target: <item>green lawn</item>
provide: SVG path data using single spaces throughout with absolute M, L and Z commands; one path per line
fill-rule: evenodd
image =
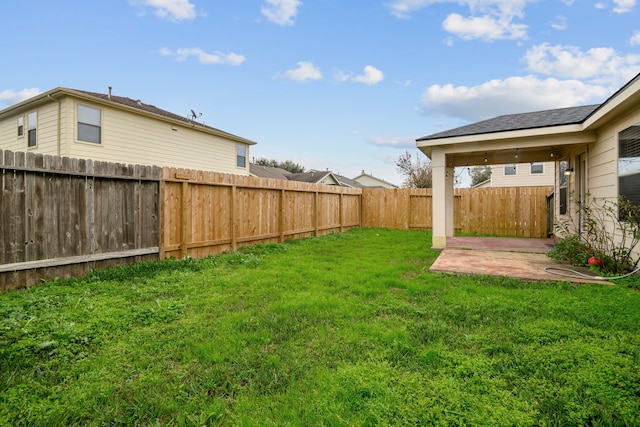
M 142 264 L 94 273 L 89 278 L 47 283 L 31 289 L 0 294 L 0 425 L 24 426 L 87 425 L 355 426 L 450 425 L 498 426 L 581 425 L 640 425 L 640 292 L 631 288 L 525 282 L 513 279 L 432 274 L 427 270 L 439 253 L 430 250 L 431 236 L 427 233 L 375 229 L 361 230 L 276 245 L 260 245 L 235 253 L 205 259 Z

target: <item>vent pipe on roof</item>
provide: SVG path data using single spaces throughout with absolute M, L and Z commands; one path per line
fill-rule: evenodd
M 112 88 L 110 85 L 108 88 L 108 99 L 111 100 L 112 94 Z

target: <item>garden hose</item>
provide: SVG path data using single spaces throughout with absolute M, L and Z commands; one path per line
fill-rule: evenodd
M 551 274 L 567 277 L 580 279 L 584 278 L 592 280 L 615 280 L 624 278 L 629 276 L 639 271 L 640 271 L 640 266 L 634 270 L 624 275 L 612 277 L 597 276 L 593 276 L 586 274 L 581 273 L 572 269 L 556 267 L 545 267 L 544 271 Z M 566 271 L 572 274 L 567 274 L 558 271 Z

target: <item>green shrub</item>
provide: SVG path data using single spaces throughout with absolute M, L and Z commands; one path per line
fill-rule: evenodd
M 548 256 L 557 261 L 566 261 L 573 265 L 579 266 L 583 266 L 587 265 L 588 259 L 590 257 L 591 249 L 587 244 L 581 241 L 580 236 L 576 235 L 570 235 L 565 238 L 557 241 L 555 246 L 548 254 Z

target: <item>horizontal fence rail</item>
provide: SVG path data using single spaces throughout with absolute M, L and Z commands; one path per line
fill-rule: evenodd
M 163 172 L 162 219 L 163 242 L 161 252 L 161 258 L 190 256 L 198 257 L 234 250 L 246 244 L 280 242 L 286 240 L 346 231 L 351 228 L 361 226 L 361 193 L 360 189 L 225 174 L 169 168 L 165 168 Z
M 355 227 L 379 227 L 414 230 L 432 230 L 432 189 L 391 189 L 351 188 L 181 169 L 119 164 L 0 150 L 0 290 L 31 286 L 43 280 L 83 275 L 94 269 L 139 260 L 192 257 L 196 258 L 233 250 L 248 244 L 276 242 L 345 231 Z M 546 237 L 548 217 L 546 199 L 552 187 L 514 187 L 506 188 L 454 189 L 454 224 L 456 233 L 473 233 L 501 236 Z

